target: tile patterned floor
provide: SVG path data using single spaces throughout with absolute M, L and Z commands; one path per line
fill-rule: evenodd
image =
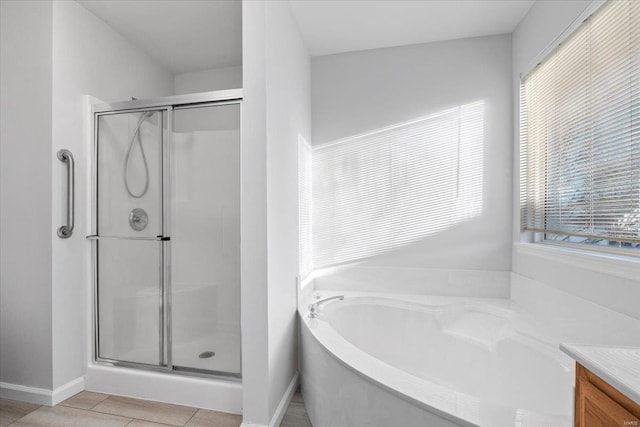
M 161 427 L 173 426 L 196 427 L 239 427 L 242 421 L 242 416 L 184 406 L 84 391 L 53 407 L 42 406 L 0 398 L 0 427 L 121 427 Z M 296 393 L 289 406 L 280 427 L 311 427 L 300 393 Z
M 298 391 L 293 397 L 290 403 L 286 413 L 279 427 L 313 427 L 308 417 L 301 394 Z

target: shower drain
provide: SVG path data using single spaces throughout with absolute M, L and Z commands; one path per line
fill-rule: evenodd
M 198 357 L 202 359 L 209 358 L 213 357 L 215 354 L 215 352 L 211 351 L 206 351 L 201 353 L 200 353 Z

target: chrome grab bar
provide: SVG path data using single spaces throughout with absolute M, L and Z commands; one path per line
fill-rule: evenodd
M 74 227 L 74 195 L 75 191 L 74 186 L 74 170 L 75 168 L 73 154 L 68 150 L 62 149 L 57 152 L 57 156 L 59 160 L 67 164 L 67 223 L 58 228 L 57 233 L 58 237 L 65 239 L 70 237 L 73 233 Z
M 339 296 L 335 296 L 324 298 L 325 299 L 320 299 L 313 303 L 308 306 L 309 311 L 309 315 L 307 315 L 311 318 L 315 318 L 318 317 L 319 313 L 319 305 L 321 304 L 329 301 L 339 299 L 337 300 L 342 300 L 344 299 L 344 295 L 337 295 Z

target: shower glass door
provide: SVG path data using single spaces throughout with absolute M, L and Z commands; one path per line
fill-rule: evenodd
M 164 241 L 163 207 L 163 148 L 166 144 L 167 110 L 132 111 L 98 115 L 96 122 L 96 175 L 95 201 L 97 205 L 94 228 L 95 234 L 96 300 L 97 323 L 96 332 L 96 354 L 98 359 L 158 366 L 168 366 L 168 356 L 165 343 L 167 339 L 165 276 L 164 258 L 168 243 Z
M 134 367 L 208 374 L 237 378 L 241 377 L 240 325 L 240 101 L 236 99 L 217 101 L 205 100 L 212 94 L 195 94 L 185 95 L 146 102 L 139 100 L 94 107 L 95 140 L 93 236 L 95 295 L 95 353 L 97 361 Z
M 204 371 L 240 377 L 240 107 L 238 103 L 218 105 L 176 107 L 173 112 L 173 140 L 171 144 L 171 246 L 172 330 L 172 362 L 176 370 Z

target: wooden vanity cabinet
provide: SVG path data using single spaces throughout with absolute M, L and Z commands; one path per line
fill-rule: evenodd
M 640 426 L 640 406 L 583 366 L 577 362 L 576 367 L 575 402 L 575 427 L 613 427 Z

